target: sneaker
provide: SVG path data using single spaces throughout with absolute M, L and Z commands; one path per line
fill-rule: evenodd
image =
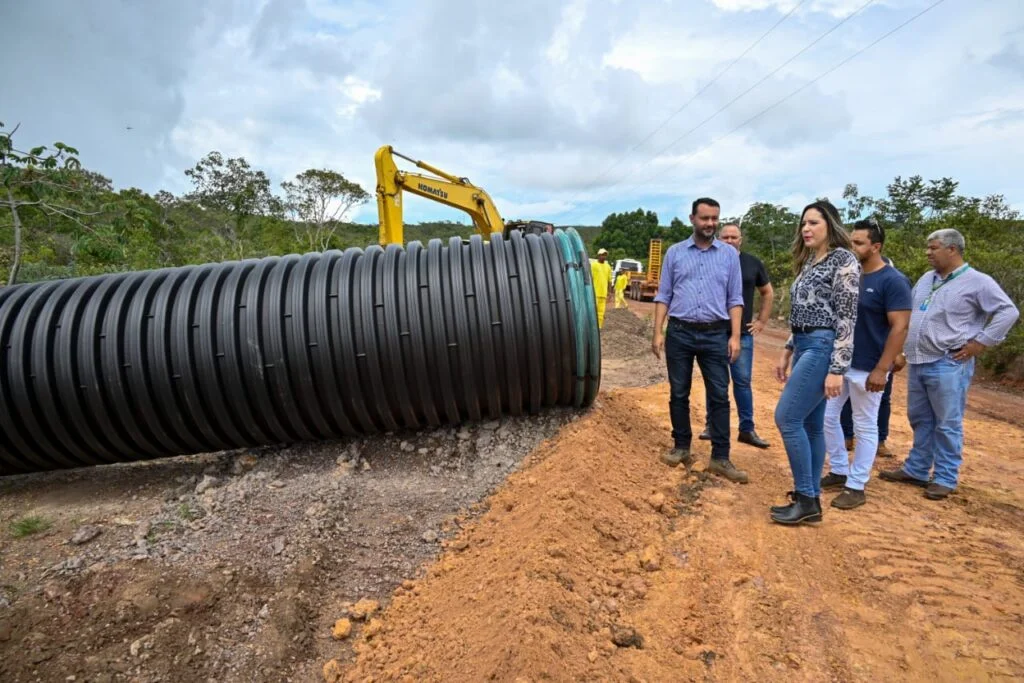
M 831 506 L 838 509 L 849 510 L 865 504 L 866 498 L 864 491 L 847 488 L 844 487 L 843 491 L 831 502 Z
M 771 445 L 766 441 L 757 435 L 753 430 L 749 432 L 740 432 L 738 436 L 738 441 L 758 448 L 765 449 Z
M 908 484 L 914 486 L 925 487 L 929 485 L 928 481 L 915 478 L 908 475 L 901 467 L 891 470 L 884 470 L 879 473 L 879 478 L 891 482 Z
M 661 455 L 661 461 L 665 464 L 671 467 L 675 467 L 681 464 L 688 468 L 693 462 L 693 457 L 688 449 L 673 448 L 669 451 L 665 452 Z
M 711 436 L 709 431 L 710 430 L 706 429 L 705 430 L 701 432 L 698 438 L 701 440 L 709 441 L 711 440 Z
M 820 482 L 821 489 L 844 487 L 847 481 L 847 476 L 833 473 L 830 473 L 823 477 Z
M 749 481 L 747 473 L 737 469 L 731 461 L 727 459 L 716 459 L 712 458 L 705 471 L 716 474 L 734 482 L 745 484 Z
M 942 500 L 949 496 L 954 490 L 954 489 L 933 482 L 927 485 L 924 496 L 931 500 Z
M 881 441 L 878 445 L 876 452 L 876 457 L 883 458 L 891 458 L 895 456 L 894 452 L 889 449 L 885 441 Z

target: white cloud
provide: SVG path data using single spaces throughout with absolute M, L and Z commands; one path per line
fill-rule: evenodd
M 343 116 L 350 118 L 356 114 L 361 106 L 369 102 L 379 100 L 382 92 L 367 82 L 349 74 L 343 80 L 338 89 L 349 102 L 338 109 Z
M 854 181 L 876 195 L 894 176 L 957 177 L 966 193 L 1004 192 L 1012 204 L 1024 201 L 1018 181 L 1024 169 L 1024 34 L 1003 29 L 1020 25 L 1020 0 L 992 0 L 979 6 L 948 2 L 777 107 L 774 103 L 925 7 L 930 0 L 878 0 L 799 58 L 734 103 L 726 105 L 866 0 L 809 0 L 709 88 L 709 82 L 794 5 L 795 0 L 695 0 L 691 2 L 592 3 L 581 0 L 521 0 L 513 5 L 462 0 L 347 2 L 336 0 L 242 0 L 197 11 L 162 0 L 125 7 L 113 0 L 95 0 L 87 11 L 71 0 L 0 4 L 0 24 L 9 27 L 0 58 L 23 66 L 8 75 L 16 97 L 5 103 L 4 121 L 23 123 L 19 136 L 41 144 L 61 139 L 82 149 L 84 164 L 112 177 L 116 185 L 186 191 L 185 169 L 211 150 L 245 158 L 277 183 L 309 167 L 334 168 L 373 192 L 373 151 L 383 143 L 466 177 L 487 190 L 509 217 L 597 223 L 609 212 L 651 207 L 666 221 L 688 213 L 689 200 L 700 193 L 718 197 L 733 215 L 755 200 L 802 203 Z M 79 27 L 56 54 L 18 61 L 56 27 L 57 16 Z M 415 201 L 405 211 L 411 222 L 453 214 L 430 201 Z M 374 221 L 373 203 L 358 212 L 359 220 Z
M 571 42 L 578 36 L 586 15 L 588 0 L 571 0 L 563 9 L 560 23 L 553 35 L 550 43 L 546 51 L 546 55 L 550 61 L 556 64 L 563 64 L 568 61 Z

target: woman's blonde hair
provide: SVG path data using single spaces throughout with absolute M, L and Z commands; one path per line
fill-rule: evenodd
M 807 205 L 803 210 L 796 231 L 792 247 L 794 273 L 799 274 L 807 261 L 812 256 L 812 252 L 805 244 L 802 237 L 802 224 L 807 211 L 811 209 L 817 210 L 824 217 L 827 227 L 827 239 L 830 250 L 841 247 L 850 250 L 851 246 L 850 238 L 844 227 L 837 208 L 826 200 L 820 200 Z

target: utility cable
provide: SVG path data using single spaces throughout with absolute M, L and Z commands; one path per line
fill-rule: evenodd
M 937 0 L 927 7 L 896 26 L 867 45 L 859 49 L 827 70 L 744 121 L 729 131 L 683 157 L 674 163 L 664 168 L 660 169 L 653 175 L 625 188 L 626 192 L 647 183 L 655 177 L 663 174 L 667 171 L 677 167 L 683 162 L 706 150 L 737 132 L 759 118 L 805 90 L 823 78 L 831 74 L 857 57 L 946 1 Z M 611 204 L 614 200 L 589 207 L 592 209 L 604 207 Z
M 683 111 L 730 70 L 744 57 L 748 54 L 780 25 L 799 9 L 807 0 L 800 0 L 794 7 L 777 21 L 739 55 L 734 59 L 710 81 L 699 90 L 688 100 L 660 123 L 657 127 L 620 157 L 616 159 L 604 169 L 600 173 L 589 185 L 584 191 L 588 190 L 597 185 L 611 170 L 622 162 L 664 128 L 669 122 Z

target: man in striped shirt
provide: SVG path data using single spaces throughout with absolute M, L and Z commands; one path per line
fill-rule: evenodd
M 908 365 L 908 418 L 914 432 L 913 447 L 901 468 L 880 472 L 880 479 L 924 487 L 927 499 L 943 500 L 956 489 L 962 460 L 963 422 L 967 393 L 974 371 L 974 358 L 989 347 L 1002 342 L 1020 314 L 1014 303 L 991 277 L 971 268 L 964 260 L 965 241 L 962 234 L 952 229 L 943 229 L 928 235 L 927 256 L 933 270 L 926 272 L 915 285 L 909 331 L 904 347 L 905 360 Z
M 654 299 L 656 306 L 652 351 L 658 358 L 664 350 L 670 382 L 670 412 L 674 448 L 662 455 L 661 460 L 672 467 L 682 463 L 688 467 L 694 461 L 690 452 L 692 436 L 689 401 L 694 360 L 699 364 L 708 398 L 712 452 L 707 471 L 740 483 L 748 482 L 747 474 L 735 468 L 729 458 L 730 446 L 729 364 L 739 356 L 742 314 L 744 305 L 739 252 L 729 245 L 716 239 L 720 210 L 719 202 L 709 198 L 694 200 L 690 220 L 694 230 L 691 237 L 670 247 L 664 258 L 658 291 Z

